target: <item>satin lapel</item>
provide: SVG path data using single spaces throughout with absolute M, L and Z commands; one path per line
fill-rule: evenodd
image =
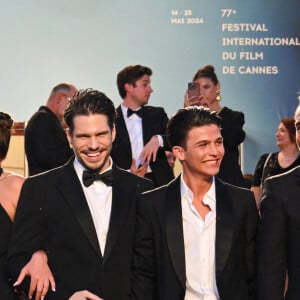
M 217 280 L 222 272 L 226 263 L 232 246 L 233 232 L 233 218 L 232 203 L 230 197 L 226 188 L 223 183 L 216 178 L 216 218 L 217 216 L 216 225 L 216 241 L 215 245 L 216 261 L 216 274 Z
M 65 166 L 65 173 L 63 177 L 59 182 L 59 188 L 63 196 L 68 203 L 72 210 L 84 233 L 94 249 L 101 258 L 101 253 L 96 232 L 90 211 L 83 191 L 80 182 L 76 173 L 73 167 L 73 159 Z
M 156 120 L 152 118 L 151 113 L 149 115 L 149 107 L 142 107 L 143 111 L 142 125 L 143 131 L 143 139 L 144 145 L 148 143 L 151 138 L 154 134 L 152 131 L 153 131 L 151 124 Z
M 185 288 L 186 280 L 185 262 L 184 243 L 183 233 L 182 216 L 181 197 L 180 190 L 180 175 L 168 185 L 166 192 L 166 230 L 167 242 L 171 259 L 176 273 L 183 288 Z
M 128 184 L 128 178 L 123 177 L 123 175 L 114 165 L 113 170 L 113 174 L 114 180 L 112 190 L 112 201 L 111 214 L 109 226 L 103 260 L 104 264 L 111 252 L 114 245 L 118 239 L 123 224 L 125 219 L 129 212 L 128 211 L 129 207 L 134 208 L 134 206 L 130 206 L 131 202 L 135 201 L 136 196 L 139 189 L 138 186 L 129 191 Z
M 116 125 L 116 129 L 118 138 L 119 139 L 123 141 L 121 144 L 123 145 L 122 148 L 123 151 L 127 152 L 131 159 L 132 155 L 131 150 L 131 145 L 129 135 L 125 122 L 122 111 L 121 107 L 120 105 L 117 109 L 117 116 L 115 121 Z
M 300 187 L 300 167 L 297 167 L 296 172 L 296 181 L 297 185 L 299 185 Z

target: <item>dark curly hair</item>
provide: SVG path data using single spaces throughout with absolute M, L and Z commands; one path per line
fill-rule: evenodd
M 2 112 L 0 112 L 0 161 L 4 160 L 7 154 L 9 146 L 11 135 L 11 130 L 13 123 L 13 121 L 10 115 L 6 113 Z

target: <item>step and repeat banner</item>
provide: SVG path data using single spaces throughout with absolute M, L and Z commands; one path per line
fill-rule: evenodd
M 44 104 L 52 87 L 62 81 L 69 81 L 81 88 L 91 87 L 103 91 L 118 105 L 121 101 L 116 88 L 116 75 L 125 65 L 140 64 L 151 67 L 153 71 L 152 81 L 153 93 L 148 104 L 165 107 L 170 117 L 178 108 L 183 107 L 183 100 L 187 85 L 198 68 L 207 64 L 213 64 L 221 84 L 222 105 L 244 112 L 246 122 L 244 127 L 247 137 L 242 148 L 242 165 L 244 173 L 253 173 L 257 160 L 261 154 L 277 150 L 275 139 L 275 132 L 281 118 L 292 116 L 297 105 L 300 87 L 300 0 L 254 0 L 245 2 L 236 0 L 153 0 L 149 1 L 69 0 L 40 1 L 36 0 L 1 1 L 0 20 L 1 51 L 0 66 L 1 111 L 10 112 L 17 121 L 26 121 L 40 105 Z

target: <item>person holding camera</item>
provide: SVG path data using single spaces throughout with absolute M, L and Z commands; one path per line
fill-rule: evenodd
M 220 90 L 220 83 L 218 79 L 213 66 L 211 65 L 206 65 L 197 71 L 193 78 L 193 82 L 189 83 L 188 90 L 184 102 L 184 106 L 199 105 L 209 108 L 211 110 L 216 111 L 222 120 L 221 126 L 222 130 L 221 131 L 224 141 L 225 154 L 220 167 L 218 177 L 222 180 L 240 187 L 248 187 L 242 173 L 239 162 L 239 146 L 244 140 L 246 135 L 243 126 L 245 122 L 243 112 L 235 111 L 225 106 L 223 108 L 220 104 L 221 99 Z

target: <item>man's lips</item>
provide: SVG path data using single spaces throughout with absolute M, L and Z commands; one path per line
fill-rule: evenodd
M 94 152 L 84 152 L 84 154 L 87 160 L 94 161 L 94 160 L 98 160 L 100 158 L 103 151 L 96 151 Z
M 87 153 L 85 154 L 89 157 L 95 157 L 101 154 L 99 153 L 101 152 L 96 152 L 92 153 Z
M 205 163 L 218 164 L 220 160 L 220 158 L 215 158 L 217 159 L 208 159 L 203 161 L 203 163 Z

